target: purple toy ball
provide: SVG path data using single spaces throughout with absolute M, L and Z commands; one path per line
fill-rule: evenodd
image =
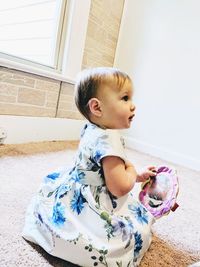
M 156 176 L 151 178 L 142 184 L 142 189 L 139 194 L 139 199 L 142 204 L 147 208 L 156 219 L 168 214 L 170 210 L 175 211 L 178 206 L 176 202 L 176 200 L 178 193 L 179 188 L 178 179 L 177 175 L 176 170 L 169 168 L 165 166 L 161 166 L 157 169 L 156 174 Z

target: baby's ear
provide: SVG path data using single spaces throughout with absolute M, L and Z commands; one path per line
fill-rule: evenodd
M 102 113 L 101 109 L 101 105 L 100 101 L 96 98 L 91 98 L 88 103 L 90 111 L 94 116 L 101 117 Z

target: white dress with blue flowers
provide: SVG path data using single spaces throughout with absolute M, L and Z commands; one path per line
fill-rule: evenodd
M 32 200 L 27 211 L 25 224 L 23 232 L 23 237 L 28 240 L 40 245 L 50 254 L 78 265 L 86 267 L 97 266 L 119 267 L 138 266 L 142 257 L 149 247 L 151 240 L 151 226 L 154 220 L 152 215 L 136 200 L 132 192 L 122 197 L 117 198 L 110 193 L 106 188 L 101 161 L 102 158 L 110 155 L 119 157 L 125 160 L 126 158 L 120 136 L 116 130 L 108 130 L 102 129 L 93 124 L 88 123 L 84 128 L 82 133 L 76 160 L 73 168 L 67 169 L 47 175 L 44 180 L 37 195 Z

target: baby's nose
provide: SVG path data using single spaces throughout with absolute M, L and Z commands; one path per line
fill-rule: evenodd
M 131 106 L 131 111 L 135 111 L 136 107 L 133 103 Z

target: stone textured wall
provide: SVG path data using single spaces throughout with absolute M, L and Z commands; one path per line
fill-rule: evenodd
M 92 0 L 87 32 L 83 62 L 83 67 L 109 66 L 113 66 L 113 65 L 118 37 L 119 29 L 121 21 L 121 18 L 123 10 L 124 0 Z
M 43 77 L 23 72 L 0 67 L 0 115 L 12 115 L 35 116 L 67 118 L 80 119 L 82 118 L 75 106 L 73 98 L 73 84 L 66 83 Z M 121 19 L 123 8 L 124 0 L 92 0 L 86 40 L 82 68 L 101 66 L 113 66 L 114 59 L 118 36 Z
M 35 75 L 25 73 L 17 71 L 4 68 L 0 68 L 0 114 L 18 115 L 31 116 L 40 116 L 55 117 L 56 110 L 58 99 L 60 87 L 60 82 Z
M 82 116 L 77 109 L 75 104 L 74 103 L 74 96 L 73 98 L 74 92 L 74 85 L 67 83 L 62 83 L 59 100 L 57 112 L 57 116 L 55 117 L 63 118 L 78 119 L 82 119 Z

